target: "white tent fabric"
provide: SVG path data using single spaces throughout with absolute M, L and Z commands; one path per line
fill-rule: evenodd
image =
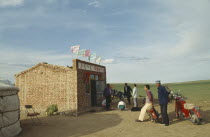
M 19 120 L 20 116 L 20 105 L 18 95 L 19 89 L 15 87 L 7 80 L 0 80 L 0 137 L 13 137 L 17 135 L 21 132 L 22 129 L 21 129 Z
M 3 83 L 7 85 L 13 86 L 11 82 L 8 80 L 7 80 L 0 78 L 0 83 Z

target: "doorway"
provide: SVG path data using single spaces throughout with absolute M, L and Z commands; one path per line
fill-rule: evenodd
M 96 90 L 96 80 L 91 80 L 91 106 L 96 106 L 97 104 L 97 96 L 96 93 L 97 95 Z

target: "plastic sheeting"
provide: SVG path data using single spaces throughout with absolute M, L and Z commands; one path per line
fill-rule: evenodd
M 10 81 L 4 80 L 0 80 L 0 137 L 13 137 L 17 135 L 21 132 L 22 129 L 21 129 L 19 120 L 20 116 L 20 105 L 19 101 L 18 94 L 19 89 L 13 86 Z

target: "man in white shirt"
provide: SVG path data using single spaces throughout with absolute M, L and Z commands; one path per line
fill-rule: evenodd
M 137 97 L 138 99 L 138 94 L 137 85 L 135 83 L 134 86 L 132 94 L 134 103 L 134 107 L 138 107 L 138 100 Z
M 118 109 L 122 111 L 125 110 L 126 106 L 125 102 L 121 101 L 118 103 Z

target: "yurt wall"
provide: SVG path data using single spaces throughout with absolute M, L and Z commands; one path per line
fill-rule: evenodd
M 12 137 L 17 135 L 21 132 L 22 128 L 21 130 L 19 119 L 20 119 L 20 104 L 18 96 L 19 89 L 11 85 L 6 84 L 4 81 L 0 80 L 0 137 Z

